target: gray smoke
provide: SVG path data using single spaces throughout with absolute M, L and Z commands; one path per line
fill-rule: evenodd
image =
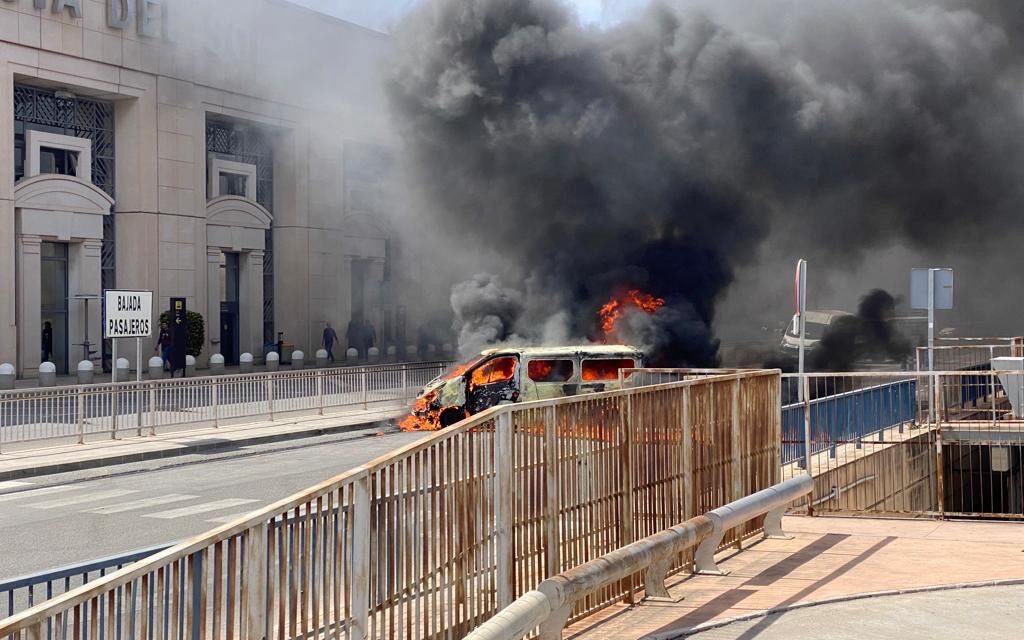
M 524 310 L 521 293 L 505 286 L 497 276 L 482 274 L 470 280 L 457 284 L 452 288 L 451 305 L 455 315 L 456 326 L 460 328 L 458 340 L 460 355 L 466 357 L 477 354 L 488 345 L 521 341 L 515 333 L 515 326 Z
M 829 257 L 833 264 L 855 264 L 876 248 L 901 242 L 913 249 L 983 251 L 992 234 L 1020 233 L 1022 134 L 1020 46 L 1011 40 L 1021 22 L 1019 4 L 1007 1 L 819 0 L 812 2 L 718 3 L 713 12 L 679 9 L 659 2 L 607 31 L 581 27 L 563 4 L 554 0 L 432 0 L 424 3 L 395 33 L 400 51 L 388 90 L 417 177 L 435 209 L 439 230 L 488 248 L 539 291 L 546 307 L 555 299 L 567 318 L 569 335 L 594 336 L 596 310 L 616 288 L 637 287 L 667 299 L 663 324 L 647 318 L 663 362 L 714 364 L 718 345 L 711 330 L 715 307 L 737 269 L 759 258 L 761 249 Z M 529 295 L 515 317 L 487 314 L 502 319 L 492 335 L 532 335 L 519 324 L 538 315 Z M 459 317 L 478 328 L 481 323 L 464 311 Z

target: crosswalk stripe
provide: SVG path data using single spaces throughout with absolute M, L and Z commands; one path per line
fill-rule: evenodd
M 258 501 L 254 499 L 225 499 L 156 513 L 143 515 L 142 517 L 164 519 L 170 519 L 194 515 L 211 511 L 219 510 L 256 502 Z
M 100 491 L 91 493 L 79 494 L 54 500 L 45 501 L 34 504 L 26 505 L 34 509 L 51 509 L 69 506 L 89 502 L 95 502 L 119 497 L 138 492 L 134 490 L 115 489 L 115 490 Z
M 141 499 L 117 504 L 104 506 L 85 510 L 82 512 L 94 514 L 111 514 L 151 507 L 197 498 L 200 496 L 184 494 L 168 494 L 166 495 Z
M 205 522 L 216 524 L 224 524 L 235 521 L 251 513 L 251 509 L 250 511 L 236 513 L 228 516 L 218 517 L 205 520 Z
M 0 490 L 15 488 L 32 485 L 34 483 L 22 481 L 0 481 Z
M 0 502 L 6 502 L 39 496 L 65 492 L 82 488 L 79 487 L 65 485 L 48 487 L 0 495 Z

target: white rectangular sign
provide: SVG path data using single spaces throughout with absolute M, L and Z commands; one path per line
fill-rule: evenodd
M 126 338 L 147 337 L 152 335 L 152 291 L 106 290 L 104 294 L 104 308 L 103 321 L 105 338 Z

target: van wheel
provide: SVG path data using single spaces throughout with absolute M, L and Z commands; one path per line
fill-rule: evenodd
M 439 417 L 439 422 L 442 428 L 447 428 L 466 418 L 465 412 L 459 409 L 449 408 L 442 412 Z

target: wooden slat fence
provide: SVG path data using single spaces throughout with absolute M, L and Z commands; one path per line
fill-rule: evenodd
M 780 377 L 776 371 L 746 371 L 561 399 L 497 407 L 302 492 L 4 620 L 0 620 L 0 637 L 55 640 L 154 640 L 340 638 L 459 638 L 545 578 L 777 482 L 780 476 Z M 642 582 L 635 576 L 579 603 L 579 615 L 634 593 Z M 756 522 L 725 540 L 730 544 L 761 526 Z M 687 565 L 690 557 L 679 557 L 676 569 Z

